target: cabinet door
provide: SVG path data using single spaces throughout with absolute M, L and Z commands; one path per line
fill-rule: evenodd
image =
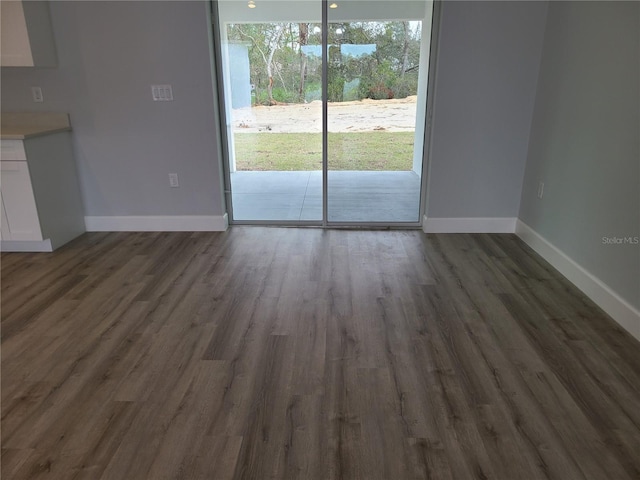
M 48 1 L 30 1 L 0 0 L 0 47 L 1 51 L 0 66 L 30 66 L 53 67 L 57 66 L 57 58 Z
M 29 173 L 27 162 L 23 161 L 0 161 L 2 183 L 0 186 L 5 216 L 2 220 L 6 219 L 6 223 L 11 240 L 32 240 L 39 241 L 43 240 Z M 6 229 L 3 221 L 3 238 Z
M 4 202 L 2 199 L 1 191 L 0 194 L 0 216 L 1 214 L 0 223 L 0 240 L 11 240 L 10 232 L 8 227 L 8 223 L 4 206 Z
M 4 161 L 26 161 L 26 154 L 24 146 L 24 142 L 21 140 L 0 140 L 0 159 Z
M 1 62 L 2 66 L 34 66 L 28 31 L 23 6 L 21 1 L 0 1 L 1 25 Z

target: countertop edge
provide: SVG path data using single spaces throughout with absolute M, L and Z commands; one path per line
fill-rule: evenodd
M 25 140 L 39 136 L 52 134 L 72 130 L 68 113 L 46 112 L 2 112 L 0 126 L 0 139 L 7 140 Z
M 44 129 L 37 131 L 33 132 L 21 133 L 0 133 L 0 140 L 26 140 L 31 138 L 53 134 L 67 131 L 71 131 L 71 127 L 69 126 L 59 127 L 53 127 L 49 129 Z

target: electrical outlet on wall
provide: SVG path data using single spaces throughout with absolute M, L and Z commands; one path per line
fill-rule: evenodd
M 170 187 L 174 188 L 178 188 L 179 187 L 178 174 L 176 173 L 169 173 L 169 183 Z
M 37 103 L 39 103 L 43 102 L 43 95 L 41 87 L 32 87 L 31 89 L 33 101 Z
M 541 199 L 543 198 L 544 190 L 544 182 L 539 182 L 538 190 L 537 192 L 537 196 L 540 200 Z

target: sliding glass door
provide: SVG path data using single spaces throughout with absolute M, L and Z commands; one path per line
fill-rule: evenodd
M 420 85 L 421 75 L 428 72 L 428 45 L 423 42 L 423 25 L 427 12 L 426 2 L 363 2 L 355 0 L 330 4 L 328 11 L 328 144 L 328 221 L 352 223 L 406 223 L 419 222 L 424 129 L 424 112 L 420 116 L 422 124 L 418 124 L 417 105 L 426 106 L 426 84 Z
M 421 1 L 346 0 L 338 2 L 249 0 L 217 2 L 217 27 L 220 38 L 220 61 L 227 146 L 227 191 L 233 223 L 317 224 L 322 225 L 418 225 L 420 220 L 422 166 L 432 3 Z

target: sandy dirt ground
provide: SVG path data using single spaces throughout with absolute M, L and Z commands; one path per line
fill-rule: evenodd
M 415 95 L 404 99 L 350 101 L 352 102 L 329 103 L 328 110 L 329 132 L 352 132 L 373 131 L 410 132 L 415 130 L 416 101 Z M 261 106 L 232 110 L 233 133 L 271 132 L 278 133 L 315 132 L 322 132 L 322 104 L 319 100 L 306 104 L 292 104 L 268 106 Z

